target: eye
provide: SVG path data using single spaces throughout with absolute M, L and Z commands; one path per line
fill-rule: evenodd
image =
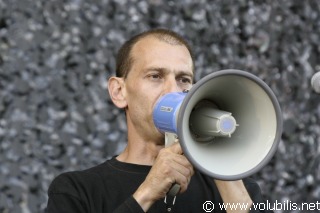
M 188 77 L 181 77 L 177 79 L 179 80 L 178 81 L 182 84 L 192 84 L 192 80 Z
M 162 79 L 162 75 L 158 73 L 152 73 L 154 74 L 149 74 L 147 77 L 151 80 L 156 81 Z
M 154 74 L 150 76 L 151 78 L 155 79 L 159 79 L 161 76 L 158 74 Z

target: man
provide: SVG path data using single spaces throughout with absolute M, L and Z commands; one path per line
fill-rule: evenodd
M 184 155 L 179 143 L 164 148 L 164 135 L 158 131 L 153 122 L 152 113 L 157 100 L 163 95 L 169 92 L 176 92 L 191 88 L 193 81 L 194 65 L 191 50 L 186 41 L 176 33 L 163 29 L 156 29 L 145 32 L 134 37 L 125 43 L 119 51 L 117 58 L 117 64 L 116 77 L 109 78 L 108 87 L 110 96 L 116 106 L 125 110 L 128 130 L 128 145 L 122 153 L 102 164 L 84 171 L 71 172 L 60 175 L 54 180 L 49 189 L 49 199 L 46 213 L 67 212 L 87 213 L 118 212 L 203 212 L 205 207 L 212 212 L 225 212 L 222 207 L 223 203 L 245 205 L 235 209 L 228 207 L 227 212 L 254 212 L 254 208 L 250 208 L 253 202 L 258 203 L 263 202 L 259 187 L 252 180 L 226 181 L 213 180 L 194 169 Z M 166 196 L 171 187 L 176 183 L 180 185 L 181 189 L 174 200 Z

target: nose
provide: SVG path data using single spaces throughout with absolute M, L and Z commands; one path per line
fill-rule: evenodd
M 169 78 L 164 85 L 164 93 L 167 94 L 165 93 L 176 92 L 181 92 L 182 90 L 179 86 L 175 78 Z

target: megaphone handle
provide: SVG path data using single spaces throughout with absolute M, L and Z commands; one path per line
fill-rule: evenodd
M 177 138 L 177 135 L 173 133 L 167 132 L 165 132 L 165 147 L 167 147 L 173 144 Z
M 167 195 L 174 197 L 179 193 L 180 189 L 181 188 L 179 184 L 175 183 L 168 192 Z
M 169 191 L 165 197 L 164 202 L 166 205 L 166 212 L 170 213 L 172 211 L 172 207 L 174 206 L 176 198 L 176 196 L 179 192 L 181 187 L 180 186 L 179 184 L 174 184 Z
M 177 135 L 173 133 L 167 132 L 165 132 L 165 147 L 167 147 L 173 144 L 177 138 Z M 179 193 L 181 187 L 180 186 L 180 185 L 175 183 L 171 188 L 167 194 L 168 195 L 174 197 Z

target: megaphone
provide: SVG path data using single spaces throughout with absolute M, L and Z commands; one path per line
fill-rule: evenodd
M 156 127 L 160 131 L 172 138 L 177 137 L 182 148 L 184 154 L 194 167 L 203 173 L 216 179 L 225 180 L 240 180 L 257 172 L 265 166 L 271 159 L 276 151 L 281 138 L 282 130 L 282 118 L 280 106 L 272 90 L 261 79 L 250 73 L 245 71 L 229 69 L 212 73 L 201 79 L 188 91 L 169 93 L 159 98 L 153 110 L 153 119 Z

